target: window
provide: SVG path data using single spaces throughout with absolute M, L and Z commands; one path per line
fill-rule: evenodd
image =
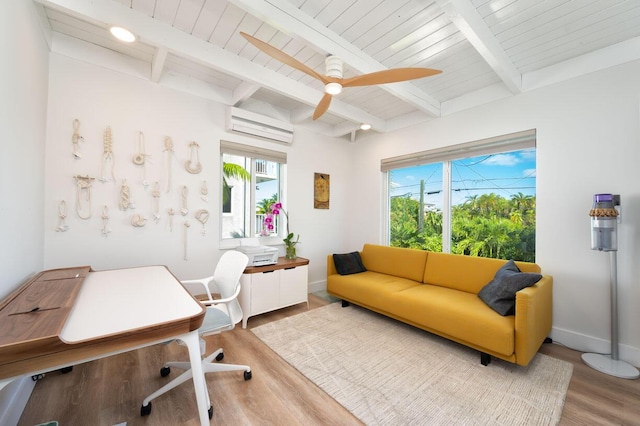
M 267 230 L 264 226 L 265 214 L 273 203 L 277 201 L 284 201 L 283 177 L 286 167 L 286 153 L 279 152 L 221 140 L 222 201 L 221 218 L 221 236 L 222 246 L 231 247 L 238 245 L 235 239 L 253 237 L 262 238 L 261 244 L 267 244 L 270 237 L 278 237 L 285 224 L 278 222 L 285 219 L 280 217 L 273 230 Z
M 381 164 L 382 171 L 387 173 L 388 213 L 388 245 L 495 258 L 535 261 L 535 215 L 536 183 L 535 131 L 531 130 L 475 142 L 383 160 Z

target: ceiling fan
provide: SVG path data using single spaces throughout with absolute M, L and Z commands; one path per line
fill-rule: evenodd
M 398 82 L 422 78 L 441 73 L 443 71 L 426 68 L 400 68 L 384 70 L 344 79 L 343 74 L 343 63 L 341 59 L 335 56 L 328 56 L 325 62 L 326 66 L 326 75 L 322 75 L 280 50 L 244 32 L 239 32 L 244 38 L 263 52 L 277 60 L 311 76 L 321 81 L 325 86 L 325 93 L 314 111 L 313 120 L 319 119 L 329 108 L 333 95 L 339 94 L 345 87 L 365 86 Z

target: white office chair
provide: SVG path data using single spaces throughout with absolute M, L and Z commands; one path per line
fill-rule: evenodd
M 240 279 L 248 263 L 248 257 L 243 253 L 236 251 L 227 251 L 221 257 L 212 276 L 203 279 L 182 281 L 183 285 L 194 295 L 202 295 L 206 294 L 207 300 L 200 301 L 207 306 L 205 317 L 201 326 L 198 330 L 200 337 L 200 346 L 202 358 L 202 366 L 204 373 L 244 370 L 244 380 L 250 380 L 252 376 L 250 367 L 245 365 L 239 365 L 216 363 L 212 360 L 221 361 L 224 356 L 222 347 L 205 357 L 206 349 L 206 343 L 202 337 L 233 329 L 242 319 L 242 310 L 237 300 L 240 290 Z M 144 399 L 141 409 L 142 417 L 151 413 L 151 400 L 152 400 L 192 378 L 190 362 L 168 362 L 159 370 L 162 377 L 169 375 L 172 367 L 185 370 L 183 373 Z M 212 419 L 213 411 L 205 384 L 205 391 L 209 405 L 209 418 Z M 213 299 L 212 292 L 219 292 L 221 299 Z

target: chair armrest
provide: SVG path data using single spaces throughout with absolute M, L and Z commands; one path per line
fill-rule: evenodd
M 205 278 L 200 279 L 186 280 L 180 281 L 183 285 L 192 295 L 201 294 L 206 294 L 208 300 L 213 300 L 213 298 L 208 286 L 208 285 L 212 280 L 214 276 L 210 276 Z M 204 292 L 200 291 L 199 292 L 200 288 L 204 290 Z
M 551 331 L 552 326 L 553 304 L 553 277 L 548 275 L 543 275 L 543 278 L 534 285 L 524 289 L 516 293 L 515 324 L 515 347 L 516 363 L 520 365 L 526 366 L 537 352 L 544 341 Z
M 237 298 L 240 292 L 241 288 L 239 282 L 234 293 L 232 296 L 226 298 L 214 299 L 210 296 L 208 300 L 201 300 L 200 302 L 207 306 L 211 306 L 219 304 L 227 304 Z

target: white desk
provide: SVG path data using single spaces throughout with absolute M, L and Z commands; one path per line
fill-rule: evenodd
M 54 270 L 56 278 L 47 278 L 46 271 L 14 293 L 0 305 L 0 389 L 17 377 L 38 374 L 175 339 L 183 341 L 188 348 L 200 421 L 202 425 L 209 425 L 208 411 L 209 403 L 201 362 L 198 329 L 203 321 L 205 310 L 202 304 L 192 297 L 175 277 L 163 266 L 144 267 L 94 272 L 88 271 L 83 281 L 74 268 Z M 79 291 L 70 290 L 75 301 L 66 306 L 58 301 L 56 306 L 49 306 L 51 298 L 49 290 L 58 283 L 60 288 L 79 285 Z M 38 313 L 15 314 L 33 309 L 35 302 L 41 309 Z M 61 326 L 56 328 L 55 322 L 62 317 Z M 52 326 L 34 326 L 34 322 Z M 24 330 L 21 336 L 16 330 Z M 57 309 L 44 310 L 53 307 Z

